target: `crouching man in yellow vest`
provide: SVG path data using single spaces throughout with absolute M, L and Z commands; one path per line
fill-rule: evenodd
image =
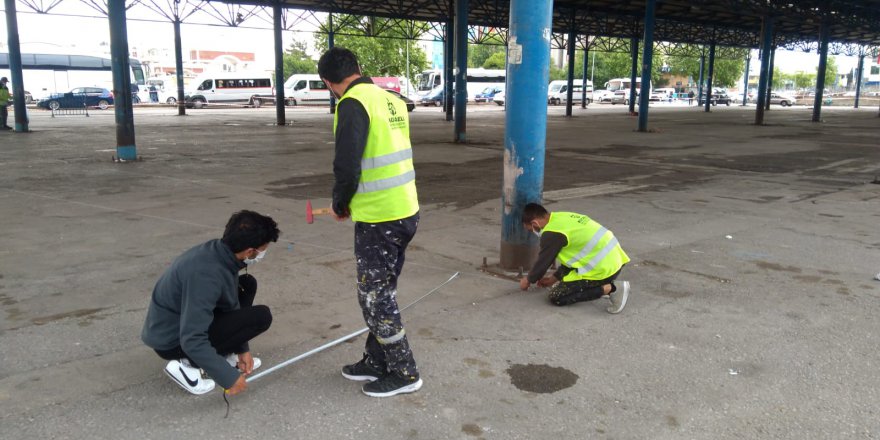
M 552 288 L 549 295 L 551 303 L 561 306 L 608 297 L 611 304 L 606 310 L 613 314 L 620 313 L 626 305 L 631 285 L 626 281 L 614 284 L 623 266 L 630 261 L 612 232 L 587 216 L 570 212 L 549 212 L 540 204 L 530 203 L 525 206 L 522 217 L 523 226 L 540 237 L 540 249 L 538 258 L 528 275 L 520 279 L 521 290 L 527 290 L 531 284 Z M 560 261 L 559 269 L 552 275 L 544 276 L 554 259 Z
M 361 388 L 365 394 L 375 397 L 385 397 L 418 391 L 423 383 L 407 339 L 397 303 L 397 281 L 403 267 L 406 249 L 416 232 L 419 220 L 419 209 L 409 133 L 409 121 L 405 101 L 373 84 L 369 78 L 362 77 L 356 54 L 337 46 L 323 54 L 318 63 L 319 75 L 339 101 L 334 122 L 335 144 L 333 203 L 332 208 L 337 220 L 351 218 L 354 222 L 354 251 L 356 259 L 358 299 L 369 331 L 362 361 L 342 367 L 342 375 L 351 380 L 368 382 Z

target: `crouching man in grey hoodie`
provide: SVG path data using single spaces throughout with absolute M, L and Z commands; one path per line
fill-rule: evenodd
M 241 270 L 263 259 L 271 242 L 277 242 L 280 233 L 274 220 L 252 211 L 243 210 L 232 215 L 227 224 L 222 239 L 214 239 L 191 248 L 174 260 L 155 285 L 141 336 L 144 343 L 155 350 L 160 357 L 169 361 L 163 370 L 178 385 L 193 394 L 204 394 L 214 389 L 216 383 L 233 395 L 247 389 L 246 376 L 260 366 L 260 360 L 251 356 L 248 341 L 270 328 L 272 320 L 271 312 L 266 305 L 253 305 L 257 287 L 256 279 L 247 273 L 239 275 Z

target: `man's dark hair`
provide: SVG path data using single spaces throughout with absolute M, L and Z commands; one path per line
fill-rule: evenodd
M 546 217 L 549 213 L 542 205 L 535 203 L 529 203 L 523 208 L 522 221 L 523 224 L 530 224 L 533 220 Z
M 225 244 L 235 253 L 251 248 L 258 248 L 270 242 L 277 242 L 280 232 L 275 221 L 271 217 L 265 216 L 253 211 L 243 210 L 233 214 L 230 218 L 227 224 L 221 241 Z
M 351 51 L 342 47 L 333 47 L 324 53 L 319 60 L 318 65 L 318 73 L 320 77 L 327 80 L 332 83 L 339 83 L 344 79 L 354 74 L 360 74 L 361 72 L 357 56 Z

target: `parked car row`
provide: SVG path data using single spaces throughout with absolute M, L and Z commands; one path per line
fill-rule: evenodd
M 69 92 L 52 94 L 36 103 L 41 108 L 56 110 L 66 108 L 95 108 L 106 109 L 115 102 L 112 92 L 104 88 L 92 87 L 78 87 L 73 89 Z

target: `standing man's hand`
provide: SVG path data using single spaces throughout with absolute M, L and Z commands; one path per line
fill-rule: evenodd
M 525 291 L 528 290 L 528 289 L 531 284 L 528 279 L 528 277 L 522 277 L 520 281 L 520 286 L 521 290 Z
M 247 384 L 246 379 L 244 374 L 241 374 L 238 379 L 230 388 L 225 391 L 228 395 L 235 395 L 241 393 L 247 389 Z
M 347 210 L 342 213 L 341 214 L 336 212 L 335 210 L 331 208 L 331 210 L 336 221 L 340 222 L 345 220 L 350 217 L 350 213 Z
M 540 279 L 537 283 L 538 286 L 543 287 L 550 287 L 554 285 L 558 280 L 552 275 L 548 276 L 546 276 Z
M 238 362 L 236 366 L 244 375 L 248 375 L 252 373 L 253 369 L 254 361 L 252 355 L 248 352 L 238 354 Z

